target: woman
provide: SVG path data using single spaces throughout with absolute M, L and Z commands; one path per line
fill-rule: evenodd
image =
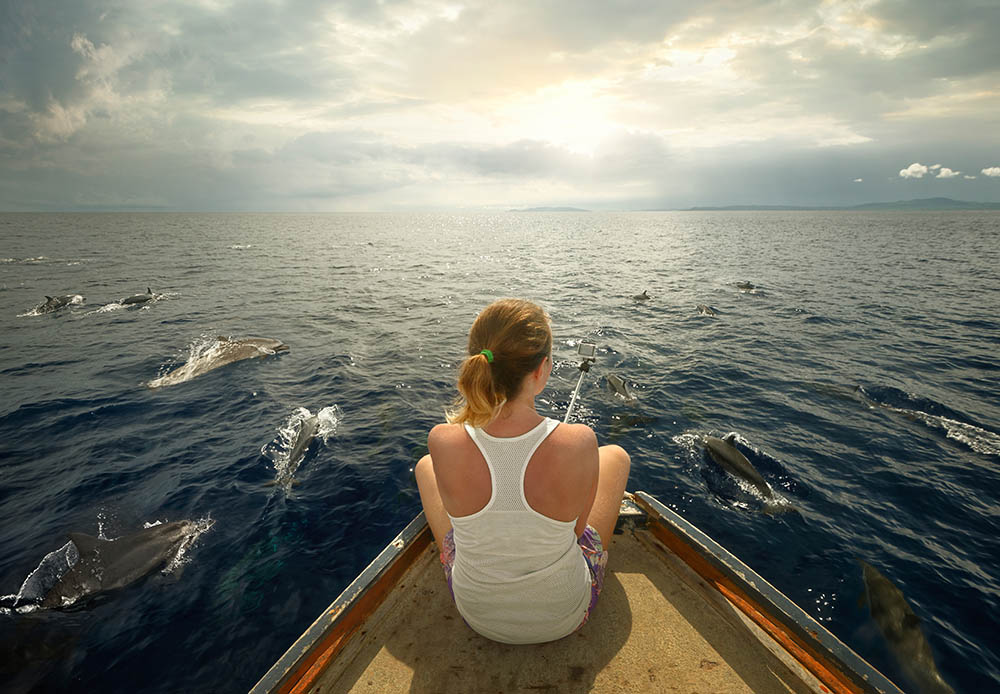
M 468 355 L 460 366 L 457 388 L 460 396 L 455 410 L 448 413 L 448 423 L 435 426 L 428 436 L 429 454 L 418 462 L 415 473 L 425 514 L 441 553 L 441 560 L 458 609 L 467 623 L 485 637 L 505 643 L 539 643 L 562 638 L 586 623 L 603 584 L 607 553 L 603 545 L 611 539 L 631 466 L 628 454 L 619 446 L 598 446 L 594 432 L 587 425 L 561 423 L 537 413 L 534 399 L 544 388 L 551 372 L 552 337 L 547 315 L 539 306 L 523 300 L 503 299 L 488 306 L 476 319 L 469 334 Z

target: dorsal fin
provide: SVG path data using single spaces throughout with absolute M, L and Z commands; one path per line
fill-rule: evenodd
M 84 555 L 92 553 L 98 550 L 98 545 L 102 541 L 95 537 L 81 533 L 68 533 L 68 537 L 76 546 L 80 555 Z
M 231 339 L 227 336 L 220 336 L 222 335 L 216 337 L 219 342 L 227 342 Z
M 52 297 L 47 295 L 46 294 L 45 299 L 51 301 L 52 299 Z
M 150 287 L 147 287 L 147 294 L 152 294 L 152 292 Z

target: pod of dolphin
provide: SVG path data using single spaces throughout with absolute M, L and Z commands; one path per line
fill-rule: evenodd
M 85 297 L 79 294 L 70 294 L 57 296 L 45 296 L 46 300 L 23 315 L 41 315 L 54 312 L 71 305 L 79 305 L 86 301 Z M 163 295 L 154 293 L 148 286 L 146 293 L 135 294 L 121 299 L 117 302 L 124 306 L 142 305 L 159 298 Z
M 56 608 L 74 604 L 84 597 L 126 586 L 170 562 L 191 539 L 196 526 L 190 521 L 177 521 L 147 528 L 112 542 L 77 533 L 68 534 L 73 549 L 62 552 L 53 563 L 65 562 L 66 568 L 35 602 L 42 608 Z M 923 694 L 952 694 L 953 690 L 940 676 L 918 618 L 904 598 L 902 591 L 873 566 L 859 559 L 862 569 L 862 576 L 872 617 L 906 674 Z M 240 338 L 219 337 L 211 347 L 191 356 L 183 365 L 147 383 L 150 389 L 180 384 L 233 362 L 287 352 L 290 348 L 279 340 L 268 338 Z M 735 433 L 721 438 L 706 436 L 703 443 L 705 452 L 722 469 L 748 485 L 767 503 L 775 501 L 775 492 L 755 467 L 735 445 Z M 289 447 L 287 469 L 271 483 L 289 489 L 296 481 L 293 476 L 317 433 L 318 421 L 316 414 L 303 417 Z M 34 309 L 35 313 L 49 313 L 85 300 L 80 294 L 51 297 Z M 629 404 L 635 404 L 636 399 L 624 379 L 613 373 L 605 377 L 609 392 Z M 148 287 L 147 292 L 122 299 L 120 303 L 127 306 L 144 304 L 158 296 Z M 697 308 L 701 315 L 716 317 L 717 309 L 700 303 Z M 736 285 L 741 292 L 752 293 L 757 289 L 751 282 L 741 282 Z M 646 290 L 632 297 L 636 302 L 646 302 L 651 298 Z
M 68 533 L 68 544 L 46 556 L 24 582 L 18 594 L 4 599 L 12 607 L 31 605 L 44 609 L 65 608 L 98 594 L 128 586 L 156 570 L 170 565 L 197 536 L 212 525 L 187 520 L 154 525 L 111 541 L 80 533 Z M 231 363 L 287 352 L 290 348 L 281 341 L 269 338 L 241 338 L 219 337 L 209 348 L 193 353 L 184 365 L 146 383 L 150 389 L 179 384 Z M 283 479 L 277 483 L 290 486 L 294 480 L 291 476 L 302 460 L 316 434 L 318 422 L 315 415 L 304 419 L 289 453 L 290 469 L 287 480 Z M 78 294 L 45 297 L 46 301 L 34 308 L 28 315 L 52 313 L 69 306 L 83 303 L 85 298 Z M 140 306 L 162 297 L 147 286 L 146 292 L 125 297 L 115 302 L 125 307 Z

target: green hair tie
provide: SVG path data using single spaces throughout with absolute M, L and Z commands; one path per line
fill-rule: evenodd
M 483 349 L 480 353 L 486 356 L 488 363 L 493 363 L 494 359 L 494 356 L 491 350 L 487 349 Z

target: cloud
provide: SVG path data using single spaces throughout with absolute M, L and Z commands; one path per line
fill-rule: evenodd
M 885 175 L 899 162 L 917 155 L 971 169 L 1000 144 L 1000 52 L 1000 5 L 979 0 L 806 0 L 711 0 L 695 3 L 629 0 L 628 11 L 600 2 L 494 3 L 487 0 L 371 0 L 219 1 L 128 3 L 93 0 L 53 3 L 10 0 L 0 16 L 0 209 L 148 203 L 179 209 L 375 209 L 428 204 L 447 206 L 538 204 L 677 205 L 742 202 L 837 204 L 896 198 L 903 182 Z M 899 172 L 900 178 L 961 178 L 961 170 L 915 163 Z M 982 173 L 1000 181 L 999 166 Z M 985 193 L 1000 200 L 1000 186 Z
M 981 173 L 989 177 L 1000 177 L 1000 166 L 995 166 L 982 169 Z
M 900 170 L 899 176 L 905 178 L 921 178 L 928 173 L 928 167 L 919 163 L 914 163 L 905 169 Z

